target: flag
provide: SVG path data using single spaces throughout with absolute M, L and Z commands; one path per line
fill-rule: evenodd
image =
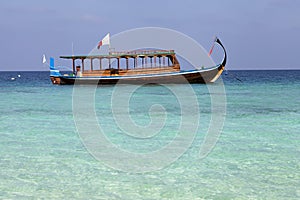
M 212 53 L 213 49 L 215 45 L 215 43 L 214 43 L 209 52 L 209 57 Z
M 101 46 L 106 45 L 110 45 L 110 34 L 108 33 L 98 44 L 97 48 L 98 50 Z
M 216 36 L 213 44 L 210 50 L 208 55 L 210 56 L 211 55 L 215 45 L 215 41 L 216 43 L 218 39 Z
M 43 56 L 42 63 L 45 64 L 46 62 L 46 58 L 45 53 Z

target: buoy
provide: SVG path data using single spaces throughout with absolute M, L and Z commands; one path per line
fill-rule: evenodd
M 18 75 L 19 79 L 21 76 L 22 75 Z

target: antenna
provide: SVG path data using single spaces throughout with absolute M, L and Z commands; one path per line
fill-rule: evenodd
M 72 56 L 74 56 L 74 45 L 72 41 Z

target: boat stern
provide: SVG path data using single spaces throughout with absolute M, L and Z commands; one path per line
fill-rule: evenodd
M 53 84 L 61 84 L 61 80 L 60 77 L 61 75 L 59 70 L 55 68 L 54 63 L 54 58 L 51 57 L 50 60 L 50 66 L 49 64 L 50 70 L 50 79 Z
M 50 81 L 51 79 L 52 84 L 59 84 L 57 85 L 61 84 L 61 80 L 60 77 L 58 77 L 50 76 Z

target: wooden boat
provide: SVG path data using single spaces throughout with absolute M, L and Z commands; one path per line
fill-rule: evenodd
M 220 40 L 216 38 L 215 42 L 221 46 L 224 51 L 224 56 L 222 62 L 220 64 L 206 68 L 190 70 L 181 70 L 180 65 L 176 56 L 174 50 L 141 50 L 124 52 L 111 52 L 107 55 L 64 56 L 59 58 L 72 60 L 73 66 L 72 64 L 73 70 L 72 74 L 61 74 L 54 66 L 54 60 L 50 60 L 50 78 L 53 84 L 58 84 L 62 85 L 67 84 L 75 84 L 75 82 L 81 84 L 134 84 L 157 83 L 165 84 L 166 83 L 212 83 L 216 81 L 222 73 L 224 71 L 227 59 L 226 51 Z M 107 68 L 102 68 L 102 59 L 106 59 L 110 62 Z M 86 69 L 85 62 L 86 58 L 90 60 L 90 64 L 89 69 Z M 99 63 L 97 70 L 93 63 L 94 59 L 98 59 Z M 82 66 L 75 66 L 75 60 L 81 60 Z M 111 67 L 111 61 L 113 60 L 117 62 L 116 68 Z M 125 61 L 125 66 L 121 66 L 121 60 Z M 128 65 L 130 60 L 133 65 Z

